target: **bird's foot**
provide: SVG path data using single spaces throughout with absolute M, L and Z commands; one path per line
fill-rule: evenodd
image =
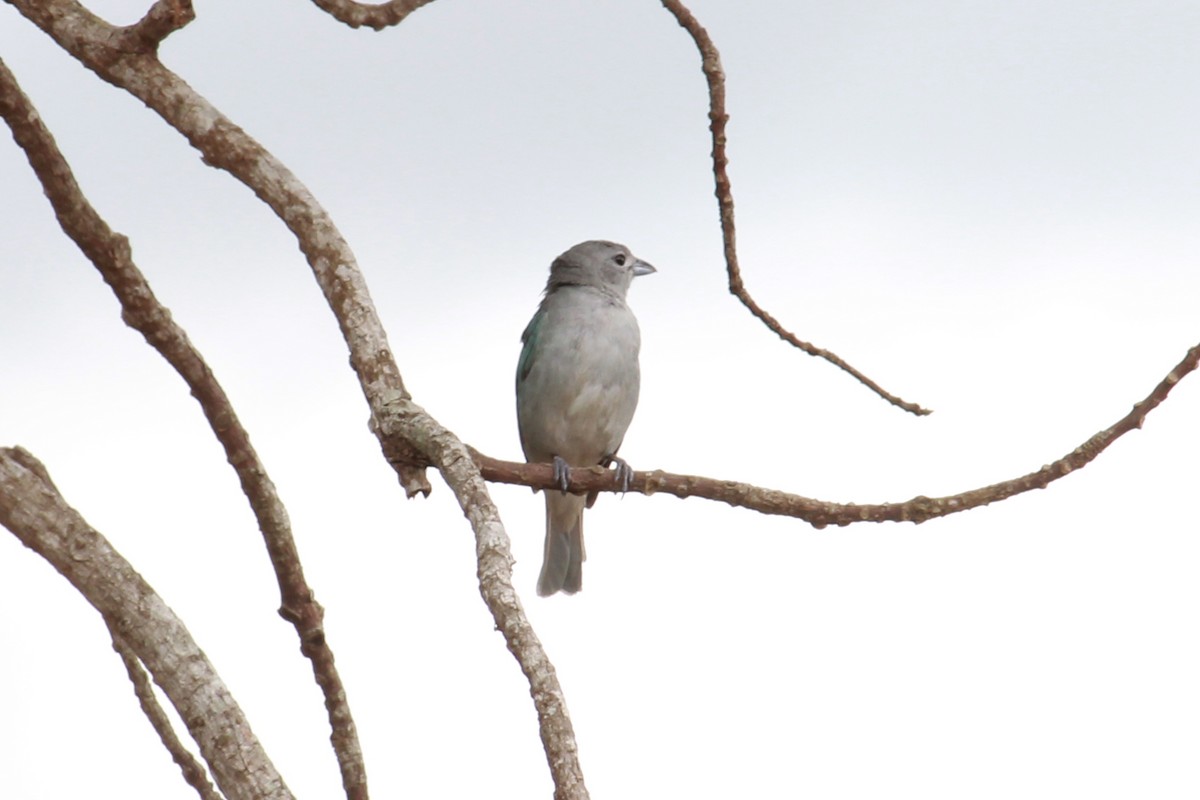
M 570 468 L 566 461 L 555 454 L 553 458 L 553 479 L 565 495 L 567 492 L 570 481 Z
M 623 494 L 629 491 L 633 479 L 634 471 L 625 460 L 614 455 L 606 459 L 605 466 L 615 465 L 615 479 Z

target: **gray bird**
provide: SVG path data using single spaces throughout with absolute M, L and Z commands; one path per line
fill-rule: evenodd
M 521 444 L 528 463 L 553 463 L 555 480 L 564 491 L 546 491 L 546 529 L 543 564 L 537 586 L 538 595 L 547 596 L 562 591 L 571 595 L 581 589 L 584 548 L 582 522 L 583 510 L 593 504 L 597 496 L 566 494 L 570 467 L 616 466 L 617 479 L 626 491 L 633 472 L 617 454 L 638 402 L 640 333 L 636 319 L 624 300 L 633 278 L 655 272 L 655 267 L 634 257 L 626 246 L 606 241 L 587 241 L 570 248 L 553 262 L 541 304 L 522 335 L 523 346 L 516 373 L 517 414 Z

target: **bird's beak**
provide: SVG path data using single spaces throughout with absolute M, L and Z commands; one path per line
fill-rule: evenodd
M 639 259 L 636 259 L 632 270 L 634 277 L 642 276 L 654 273 L 657 271 L 655 267 L 650 264 Z

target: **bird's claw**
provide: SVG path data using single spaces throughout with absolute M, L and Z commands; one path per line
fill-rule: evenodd
M 608 464 L 615 465 L 614 477 L 623 495 L 629 491 L 634 475 L 634 471 L 625 460 L 616 456 L 612 456 L 607 459 Z
M 564 494 L 566 494 L 570 483 L 570 468 L 566 461 L 557 455 L 553 457 L 553 480 L 559 487 Z

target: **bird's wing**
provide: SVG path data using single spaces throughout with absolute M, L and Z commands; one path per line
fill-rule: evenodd
M 534 354 L 537 347 L 538 335 L 546 315 L 544 309 L 540 308 L 530 321 L 522 334 L 521 339 L 523 346 L 518 362 L 517 377 L 518 386 L 527 378 L 532 368 L 535 358 Z

